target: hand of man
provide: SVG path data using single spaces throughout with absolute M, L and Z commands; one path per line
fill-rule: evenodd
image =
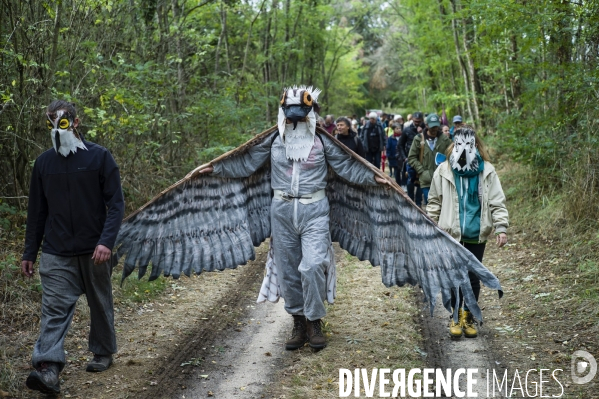
M 33 276 L 34 272 L 34 267 L 33 269 L 34 262 L 32 261 L 26 260 L 22 260 L 22 264 L 21 265 L 22 271 L 26 276 L 30 278 Z
M 387 190 L 390 189 L 390 184 L 389 180 L 388 180 L 377 175 L 375 175 L 375 181 L 379 184 L 384 185 L 388 185 L 385 187 Z
M 92 256 L 92 259 L 94 259 L 94 264 L 97 265 L 105 262 L 111 258 L 112 252 L 110 249 L 103 245 L 98 245 L 95 249 L 95 250 Z
M 499 247 L 503 247 L 506 243 L 507 245 L 507 236 L 505 233 L 501 233 L 496 236 L 496 240 L 497 244 Z
M 213 167 L 211 166 L 205 167 L 205 165 L 200 165 L 192 171 L 187 174 L 185 178 L 192 178 L 198 175 L 199 174 L 208 174 L 213 172 Z

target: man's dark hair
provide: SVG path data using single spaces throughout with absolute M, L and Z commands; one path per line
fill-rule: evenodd
M 352 130 L 352 126 L 350 120 L 348 118 L 344 117 L 339 117 L 336 121 L 336 123 L 343 122 L 347 125 L 350 130 Z
M 55 113 L 59 110 L 63 109 L 65 110 L 75 118 L 77 117 L 77 113 L 75 104 L 64 100 L 53 100 L 47 109 L 47 112 L 51 114 Z

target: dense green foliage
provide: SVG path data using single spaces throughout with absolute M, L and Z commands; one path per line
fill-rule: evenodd
M 565 219 L 596 227 L 599 214 L 597 195 L 598 181 L 596 161 L 599 155 L 599 146 L 596 132 L 599 122 L 599 69 L 599 1 L 537 0 L 397 0 L 386 3 L 381 45 L 372 56 L 371 85 L 379 90 L 380 101 L 396 107 L 440 112 L 445 108 L 449 116 L 461 114 L 491 140 L 495 149 L 510 160 L 528 164 L 532 169 L 529 191 L 523 195 L 532 200 L 556 196 Z
M 44 126 L 44 108 L 53 98 L 69 98 L 78 104 L 87 138 L 109 147 L 119 162 L 129 204 L 137 205 L 195 166 L 235 146 L 275 122 L 278 96 L 284 85 L 300 83 L 321 87 L 323 114 L 363 113 L 365 109 L 447 111 L 449 117 L 459 113 L 494 141 L 494 146 L 511 159 L 531 165 L 536 177 L 530 184 L 533 196 L 556 195 L 564 199 L 565 217 L 574 220 L 599 217 L 599 205 L 595 200 L 598 145 L 594 131 L 599 121 L 598 103 L 599 3 L 592 1 L 536 0 L 401 0 L 368 2 L 331 0 L 53 0 L 0 0 L 0 190 L 3 197 L 22 197 L 11 206 L 25 206 L 31 162 L 51 144 Z
M 358 1 L 348 7 L 326 1 L 268 1 L 128 0 L 2 0 L 0 4 L 0 131 L 0 186 L 3 197 L 26 197 L 32 161 L 51 144 L 44 120 L 44 107 L 54 98 L 69 99 L 77 103 L 86 138 L 104 145 L 113 152 L 121 168 L 125 191 L 130 204 L 138 205 L 169 182 L 182 176 L 192 168 L 239 144 L 273 124 L 276 119 L 278 98 L 284 84 L 313 84 L 324 90 L 321 99 L 324 112 L 339 112 L 360 107 L 364 100 L 362 88 L 367 79 L 359 57 L 360 37 L 347 21 L 368 11 Z M 335 9 L 342 9 L 343 17 Z

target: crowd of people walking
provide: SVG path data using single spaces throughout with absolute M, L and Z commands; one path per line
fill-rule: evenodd
M 372 112 L 358 120 L 355 116 L 337 118 L 335 125 L 333 115 L 329 115 L 319 123 L 345 145 L 384 172 L 387 164 L 389 173 L 418 207 L 424 207 L 430 217 L 457 240 L 481 262 L 488 238 L 494 229 L 497 245 L 502 246 L 507 243 L 508 214 L 501 184 L 482 141 L 472 126 L 464 124 L 461 115 L 453 115 L 451 127 L 444 113 L 442 118 L 435 113 L 415 112 L 407 116 L 407 121 L 400 115 Z M 452 292 L 452 302 L 459 316 L 457 322 L 451 321 L 449 325 L 450 336 L 454 338 L 465 336 L 472 339 L 478 335 L 476 323 L 464 302 L 460 290 L 459 297 Z M 480 281 L 474 273 L 469 272 L 470 283 L 477 301 L 480 291 Z
M 433 174 L 436 168 L 446 155 L 445 153 L 452 142 L 454 130 L 462 125 L 462 117 L 458 115 L 454 116 L 452 126 L 448 126 L 436 113 L 425 114 L 419 111 L 409 114 L 406 121 L 402 115 L 379 114 L 373 111 L 358 120 L 356 115 L 339 117 L 335 120 L 333 115 L 327 115 L 319 121 L 321 126 L 349 148 L 383 171 L 388 167 L 388 173 L 408 194 L 411 199 L 420 207 L 428 203 L 428 195 Z

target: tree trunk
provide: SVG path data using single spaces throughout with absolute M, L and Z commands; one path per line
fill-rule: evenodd
M 284 44 L 288 44 L 290 37 L 290 27 L 289 23 L 290 15 L 290 0 L 285 0 L 285 13 Z M 287 82 L 287 75 L 289 62 L 285 62 L 285 58 L 284 57 L 281 63 L 281 78 L 282 82 Z
M 181 37 L 181 33 L 180 20 L 181 15 L 178 2 L 177 0 L 172 0 L 172 8 L 173 22 L 177 27 L 175 34 L 175 42 L 177 58 L 177 69 L 178 91 L 178 106 L 175 112 L 177 112 L 184 107 L 185 99 L 185 87 L 184 74 L 183 59 Z
M 60 32 L 60 27 L 61 1 L 57 1 L 55 8 L 55 16 L 53 33 L 52 40 L 52 47 L 50 57 L 48 64 L 49 65 L 49 69 L 46 75 L 47 77 L 46 88 L 47 86 L 45 102 L 49 102 L 50 96 L 50 89 L 53 85 L 56 69 L 56 61 L 58 48 L 58 44 Z
M 268 13 L 266 27 L 264 34 L 263 51 L 264 58 L 265 60 L 263 66 L 263 73 L 264 85 L 266 89 L 267 95 L 266 106 L 266 111 L 265 115 L 267 123 L 270 123 L 271 118 L 270 105 L 268 100 L 268 96 L 270 93 L 270 87 L 269 83 L 271 80 L 271 56 L 270 52 L 271 48 L 271 35 L 272 21 L 273 15 L 277 9 L 277 0 L 272 0 L 271 8 L 271 12 Z
M 519 76 L 511 74 L 510 79 L 510 84 L 511 88 L 512 100 L 513 104 L 516 109 L 519 109 L 520 98 L 521 92 L 521 84 Z M 512 65 L 516 65 L 518 58 L 518 47 L 516 35 L 512 34 L 510 35 L 511 53 L 510 62 L 511 60 Z M 507 63 L 506 66 L 507 69 Z
M 215 53 L 215 64 L 213 82 L 213 88 L 216 92 L 218 78 L 219 66 L 220 47 L 223 40 L 225 29 L 225 25 L 223 22 L 222 10 L 224 6 L 223 2 L 221 0 L 221 31 L 218 40 Z
M 473 114 L 469 92 L 470 92 L 469 87 L 468 71 L 466 67 L 465 63 L 461 55 L 459 41 L 459 35 L 457 27 L 457 22 L 454 16 L 457 12 L 456 0 L 451 0 L 452 8 L 453 13 L 451 22 L 455 48 L 458 61 L 461 69 L 464 82 L 464 87 L 466 99 L 466 107 L 469 115 L 469 119 L 473 119 Z
M 227 10 L 226 5 L 223 5 L 222 12 L 221 17 L 222 15 L 222 22 L 224 35 L 223 40 L 224 38 L 225 52 L 226 62 L 227 72 L 230 76 L 231 72 L 230 57 L 228 41 L 227 18 Z
M 246 43 L 244 54 L 242 67 L 240 75 L 240 80 L 243 80 L 243 76 L 246 68 L 247 66 L 247 57 L 251 40 L 251 38 L 253 27 L 258 17 L 259 17 L 266 2 L 266 0 L 263 0 L 261 5 L 257 13 L 250 23 L 250 25 L 248 33 L 248 37 Z
M 470 91 L 472 99 L 472 106 L 474 114 L 474 123 L 475 127 L 480 127 L 481 125 L 479 110 L 478 98 L 477 91 L 477 87 L 481 87 L 480 86 L 477 81 L 477 73 L 471 56 L 470 55 L 470 49 L 468 43 L 468 24 L 466 19 L 462 19 L 462 42 L 465 56 L 468 68 L 468 77 L 470 81 Z
M 553 0 L 553 6 L 557 15 L 552 21 L 552 29 L 549 41 L 549 47 L 552 58 L 556 63 L 558 67 L 557 72 L 560 78 L 558 82 L 556 96 L 558 107 L 558 111 L 568 126 L 575 127 L 576 121 L 572 109 L 575 109 L 575 103 L 570 93 L 572 90 L 570 80 L 567 76 L 572 57 L 572 35 L 570 23 L 571 19 L 571 10 L 569 4 L 560 0 Z

